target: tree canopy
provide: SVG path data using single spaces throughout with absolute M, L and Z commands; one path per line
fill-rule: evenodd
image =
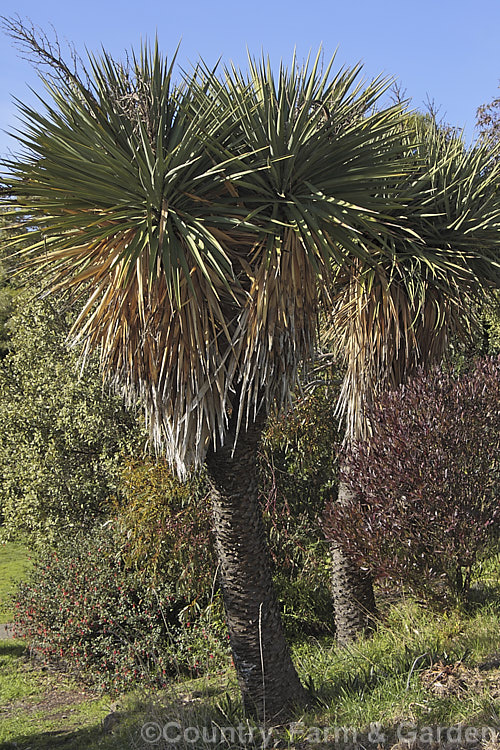
M 500 140 L 500 95 L 490 102 L 480 106 L 477 111 L 477 125 L 481 137 L 498 143 Z

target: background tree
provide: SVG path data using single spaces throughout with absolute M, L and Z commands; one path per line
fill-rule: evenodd
M 483 354 L 496 352 L 500 350 L 500 294 L 496 293 L 490 303 L 485 305 L 482 314 L 482 339 L 480 347 Z M 492 144 L 494 150 L 493 159 L 498 159 L 496 146 L 500 143 L 500 97 L 496 97 L 490 103 L 480 106 L 477 111 L 476 125 L 481 139 Z
M 326 289 L 332 261 L 341 263 L 348 252 L 363 255 L 363 248 L 352 237 L 362 232 L 372 237 L 388 230 L 379 210 L 388 203 L 382 188 L 401 168 L 393 123 L 399 111 L 371 111 L 385 84 L 379 80 L 362 90 L 354 84 L 360 69 L 319 75 L 317 61 L 312 68 L 281 70 L 276 80 L 267 62 L 251 64 L 248 78 L 233 69 L 223 79 L 199 69 L 177 86 L 172 81 L 173 70 L 158 53 L 145 50 L 126 68 L 106 56 L 90 59 L 90 75 L 79 76 L 11 23 L 9 29 L 47 60 L 57 75 L 44 83 L 53 103 L 42 114 L 22 104 L 24 155 L 7 163 L 9 188 L 29 227 L 36 226 L 27 252 L 47 272 L 52 290 L 62 285 L 87 296 L 73 329 L 83 342 L 85 353 L 100 347 L 102 366 L 127 393 L 144 404 L 152 437 L 182 475 L 205 459 L 212 484 L 212 507 L 223 595 L 233 656 L 246 708 L 262 718 L 283 713 L 306 700 L 285 641 L 271 579 L 257 489 L 255 454 L 267 413 L 272 403 L 284 404 L 296 379 L 297 366 L 312 347 L 316 328 L 319 281 Z M 356 115 L 360 110 L 373 113 L 360 120 Z
M 498 143 L 500 140 L 500 97 L 496 97 L 489 103 L 480 106 L 477 111 L 476 124 L 481 138 Z
M 10 348 L 10 342 L 11 334 L 9 322 L 13 309 L 16 295 L 18 290 L 22 285 L 19 279 L 15 278 L 13 272 L 14 266 L 14 262 L 8 258 L 5 248 L 9 240 L 16 233 L 16 228 L 8 228 L 7 224 L 12 224 L 0 213 L 0 359 L 4 359 Z
M 3 263 L 0 267 L 0 359 L 3 359 L 9 350 L 10 333 L 8 324 L 12 309 L 13 299 L 15 291 L 8 282 L 8 273 Z
M 331 576 L 328 546 L 325 542 L 321 528 L 321 519 L 326 503 L 337 485 L 339 441 L 341 437 L 338 420 L 334 417 L 336 389 L 325 382 L 320 386 L 316 377 L 313 390 L 297 393 L 289 410 L 269 417 L 259 451 L 262 501 L 270 549 L 274 579 L 283 614 L 283 620 L 288 637 L 300 640 L 307 635 L 321 636 L 334 633 L 334 615 L 331 591 Z

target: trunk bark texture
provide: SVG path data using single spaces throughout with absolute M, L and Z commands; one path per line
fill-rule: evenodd
M 262 514 L 258 500 L 256 453 L 264 422 L 262 418 L 240 434 L 233 457 L 230 448 L 223 448 L 209 454 L 207 461 L 212 487 L 211 497 L 221 584 L 233 658 L 246 711 L 260 720 L 284 718 L 295 708 L 306 705 L 308 694 L 299 681 L 284 635 L 279 607 L 273 586 Z
M 376 609 L 372 580 L 370 575 L 364 572 L 345 555 L 340 544 L 332 542 L 331 547 L 332 569 L 332 592 L 335 610 L 336 638 L 341 645 L 346 645 L 373 628 Z M 350 492 L 346 484 L 341 481 L 339 485 L 337 502 L 342 505 L 350 498 Z

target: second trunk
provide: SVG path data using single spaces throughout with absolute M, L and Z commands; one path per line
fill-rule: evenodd
M 331 547 L 332 569 L 332 595 L 334 600 L 336 633 L 338 642 L 344 645 L 355 640 L 361 635 L 373 627 L 376 608 L 371 577 L 350 560 L 338 542 L 332 542 Z M 349 497 L 349 489 L 342 480 L 339 484 L 337 502 L 341 505 L 345 504 Z

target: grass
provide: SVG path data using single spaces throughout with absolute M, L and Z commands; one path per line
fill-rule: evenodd
M 116 702 L 108 696 L 100 696 L 90 691 L 66 675 L 54 671 L 42 670 L 32 665 L 21 641 L 0 641 L 0 750 L 49 750 L 60 747 L 66 750 L 122 750 L 157 747 L 159 745 L 141 741 L 141 730 L 145 724 L 155 722 L 166 723 L 182 715 L 191 721 L 210 722 L 212 718 L 221 719 L 220 710 L 212 710 L 216 696 L 223 696 L 229 682 L 220 682 L 215 686 L 207 680 L 199 680 L 173 685 L 171 693 L 158 695 L 149 694 L 143 689 L 124 695 Z M 196 717 L 190 709 L 191 704 L 197 706 L 203 695 L 203 717 L 197 712 Z M 235 691 L 235 682 L 230 689 Z
M 23 580 L 30 565 L 29 553 L 25 546 L 19 543 L 9 542 L 0 543 L 0 624 L 11 622 L 13 615 L 11 596 L 15 591 L 19 582 Z
M 409 600 L 393 608 L 372 639 L 362 641 L 341 651 L 333 644 L 307 644 L 295 649 L 295 660 L 302 672 L 316 678 L 315 691 L 322 708 L 311 713 L 306 719 L 306 725 L 349 726 L 361 731 L 373 724 L 381 723 L 387 733 L 401 722 L 408 721 L 426 725 L 443 724 L 448 726 L 466 722 L 500 726 L 499 708 L 500 686 L 500 603 L 485 606 L 470 616 L 457 611 L 444 618 Z M 491 669 L 484 668 L 489 659 L 491 663 Z
M 67 750 L 162 750 L 173 747 L 184 749 L 279 747 L 288 750 L 321 748 L 342 749 L 345 741 L 369 749 L 400 747 L 429 750 L 446 745 L 443 740 L 461 738 L 454 748 L 492 750 L 500 744 L 484 727 L 500 730 L 500 556 L 483 568 L 481 587 L 476 590 L 469 606 L 440 613 L 413 599 L 400 599 L 396 604 L 388 605 L 374 635 L 348 648 L 339 648 L 332 639 L 309 639 L 293 645 L 293 657 L 302 679 L 316 696 L 313 706 L 285 727 L 255 726 L 243 717 L 235 676 L 231 668 L 216 677 L 173 683 L 170 690 L 150 695 L 144 687 L 120 698 L 117 706 L 108 697 L 95 695 L 67 676 L 32 666 L 22 642 L 0 641 L 0 750 L 51 750 L 59 747 Z M 165 730 L 169 741 L 157 738 Z M 402 738 L 407 744 L 395 744 Z
M 344 737 L 351 740 L 354 733 L 375 750 L 380 742 L 370 744 L 369 736 L 385 737 L 390 748 L 397 739 L 401 724 L 408 735 L 418 727 L 500 727 L 500 596 L 465 612 L 458 609 L 444 616 L 408 599 L 392 607 L 373 637 L 341 650 L 330 640 L 312 640 L 293 646 L 293 656 L 303 680 L 309 683 L 316 697 L 316 706 L 296 719 L 299 723 L 282 728 L 264 727 L 285 748 L 313 747 L 317 739 L 322 747 L 341 748 Z M 23 653 L 23 645 L 13 641 L 0 643 L 0 710 L 4 716 L 0 733 L 0 749 L 6 750 L 10 741 L 20 750 L 49 750 L 60 746 L 68 750 L 117 750 L 177 747 L 197 749 L 215 747 L 215 741 L 225 737 L 224 747 L 257 747 L 262 745 L 261 728 L 244 721 L 233 671 L 215 680 L 176 682 L 168 692 L 152 695 L 143 690 L 123 696 L 114 714 L 109 698 L 95 696 L 67 677 L 33 668 Z M 141 728 L 151 738 L 164 727 L 180 743 L 147 741 L 141 738 Z M 500 747 L 488 742 L 466 747 Z
M 34 667 L 27 658 L 25 645 L 19 641 L 0 641 L 0 749 L 39 750 L 50 750 L 57 747 L 63 747 L 67 750 L 89 750 L 96 747 L 105 750 L 122 750 L 115 737 L 103 732 L 103 721 L 113 707 L 109 697 L 93 694 L 67 676 Z M 134 707 L 130 703 L 129 722 L 134 718 Z

